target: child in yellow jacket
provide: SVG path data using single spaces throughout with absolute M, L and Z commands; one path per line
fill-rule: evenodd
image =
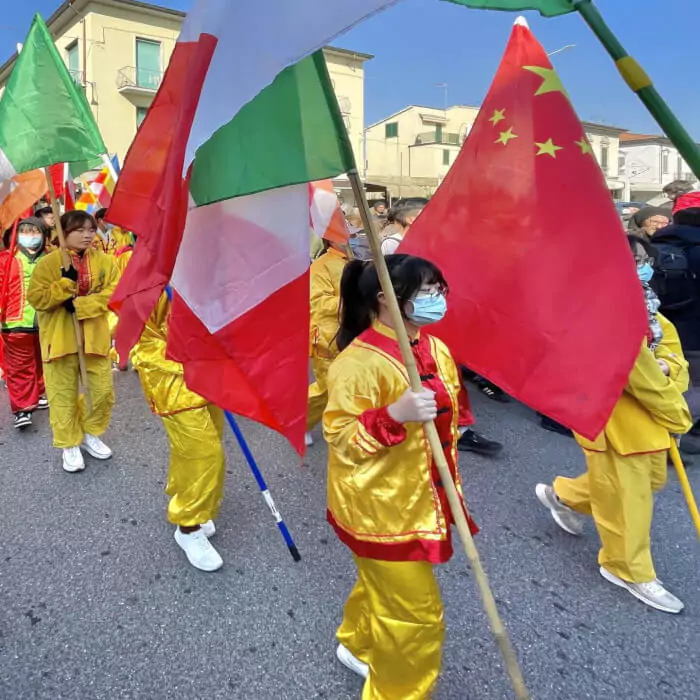
M 348 261 L 347 248 L 337 243 L 323 240 L 325 252 L 312 263 L 310 269 L 310 352 L 315 381 L 309 386 L 306 442 L 307 446 L 313 443 L 310 432 L 321 420 L 328 398 L 326 379 L 330 365 L 338 353 L 336 340 L 339 324 L 338 316 L 340 296 L 340 283 L 344 268 Z
M 337 633 L 339 661 L 366 679 L 362 700 L 423 700 L 430 697 L 439 675 L 444 628 L 442 603 L 433 565 L 447 562 L 452 555 L 451 526 L 454 518 L 442 483 L 427 446 L 422 424 L 433 419 L 452 475 L 461 494 L 457 457 L 460 375 L 445 344 L 425 333 L 424 326 L 439 320 L 446 311 L 446 284 L 440 271 L 425 259 L 404 255 L 392 255 L 387 261 L 392 282 L 403 308 L 404 320 L 424 389 L 421 393 L 412 393 L 395 333 L 374 265 L 355 260 L 347 264 L 342 279 L 342 317 L 337 341 L 341 351 L 328 372 L 329 401 L 322 420 L 329 451 L 328 478 L 328 519 L 340 540 L 353 552 L 358 578 L 345 606 L 343 621 Z
M 653 271 L 653 249 L 647 241 L 635 236 L 629 238 L 649 313 L 649 332 L 629 377 L 627 387 L 616 405 L 604 430 L 593 442 L 576 435 L 586 458 L 587 472 L 576 478 L 557 477 L 552 486 L 539 484 L 536 490 L 538 498 L 561 528 L 572 535 L 582 535 L 584 516 L 593 516 L 602 544 L 599 556 L 600 574 L 608 581 L 626 590 L 650 607 L 669 613 L 680 613 L 684 606 L 679 599 L 664 588 L 658 579 L 652 560 L 650 541 L 655 492 L 666 484 L 668 452 L 674 434 L 685 434 L 693 425 L 683 394 L 689 386 L 688 364 L 683 355 L 677 333 L 673 325 L 658 313 L 659 302 L 649 285 Z
M 131 354 L 132 363 L 139 376 L 145 396 L 153 413 L 160 416 L 170 442 L 170 460 L 166 492 L 171 498 L 168 507 L 168 520 L 177 526 L 174 535 L 177 544 L 182 548 L 191 564 L 202 571 L 215 571 L 223 565 L 222 558 L 208 540 L 216 531 L 214 523 L 222 501 L 225 472 L 225 458 L 222 443 L 223 411 L 189 389 L 184 381 L 183 365 L 166 358 L 166 349 L 170 303 L 164 294 L 147 323 L 139 342 Z
M 71 473 L 85 469 L 81 447 L 96 459 L 108 459 L 113 453 L 100 438 L 109 425 L 114 396 L 110 357 L 110 335 L 107 318 L 107 304 L 118 282 L 118 271 L 113 258 L 94 249 L 91 245 L 96 229 L 95 218 L 83 211 L 69 211 L 60 217 L 71 265 L 67 271 L 63 269 L 62 250 L 55 250 L 39 262 L 33 275 L 27 294 L 29 302 L 37 311 L 40 341 L 54 446 L 63 449 L 63 469 Z M 91 407 L 88 411 L 86 400 L 79 393 L 79 363 L 74 318 L 78 320 L 83 342 Z

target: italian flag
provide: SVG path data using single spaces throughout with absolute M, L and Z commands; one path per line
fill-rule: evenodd
M 183 363 L 188 386 L 219 406 L 258 421 L 284 434 L 299 452 L 303 451 L 308 379 L 310 183 L 354 169 L 354 159 L 320 49 L 356 23 L 392 4 L 394 0 L 314 0 L 211 3 L 200 0 L 189 13 L 163 82 L 127 156 L 109 211 L 109 220 L 139 234 L 137 247 L 111 302 L 121 317 L 116 337 L 119 354 L 126 358 L 167 283 L 174 289 L 168 341 L 169 356 Z

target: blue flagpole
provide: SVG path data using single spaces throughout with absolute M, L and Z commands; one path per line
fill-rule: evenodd
M 271 512 L 276 522 L 277 526 L 285 541 L 293 559 L 297 562 L 301 560 L 301 556 L 283 519 L 276 506 L 263 477 L 250 450 L 246 440 L 232 413 L 228 411 L 224 411 L 226 419 L 234 434 L 245 457 L 256 481 L 260 489 L 261 493 Z
M 234 434 L 257 483 L 263 497 L 271 512 L 279 530 L 282 535 L 294 561 L 297 562 L 301 560 L 301 556 L 289 531 L 280 513 L 277 508 L 268 488 L 263 476 L 254 458 L 245 438 L 232 413 L 225 410 L 224 412 L 226 419 Z M 172 290 L 168 284 L 165 289 L 168 299 L 172 302 Z

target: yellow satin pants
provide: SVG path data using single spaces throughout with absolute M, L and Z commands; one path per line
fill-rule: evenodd
M 203 407 L 161 417 L 169 440 L 170 448 L 170 461 L 166 493 L 171 497 L 167 513 L 168 520 L 176 525 L 195 526 L 217 517 L 222 500 L 225 474 L 225 459 L 222 442 L 224 418 L 223 411 L 211 404 Z
M 650 540 L 654 501 L 653 494 L 665 486 L 667 475 L 667 451 L 629 456 L 618 455 L 612 448 L 604 452 L 592 452 L 584 450 L 587 463 L 587 473 L 573 479 L 558 477 L 554 483 L 554 490 L 562 502 L 576 511 L 593 517 L 602 543 L 599 558 L 599 564 L 618 577 L 631 583 L 644 583 L 657 579 L 651 555 Z
M 108 357 L 86 356 L 85 360 L 91 404 L 91 412 L 87 411 L 87 404 L 83 396 L 79 394 L 79 367 L 77 353 L 53 360 L 43 365 L 46 394 L 49 404 L 49 419 L 53 434 L 53 446 L 60 448 L 79 446 L 83 441 L 85 432 L 100 437 L 109 427 L 114 399 L 113 379 L 111 369 L 111 361 Z
M 424 700 L 430 697 L 440 673 L 442 644 L 444 637 L 443 608 L 439 588 L 433 572 L 433 566 L 426 562 L 391 562 L 355 557 L 357 569 L 357 581 L 345 605 L 343 621 L 337 633 L 338 641 L 346 647 L 359 659 L 370 666 L 370 675 L 363 688 L 362 700 Z
M 329 368 L 333 360 L 324 358 L 312 357 L 312 364 L 315 380 L 309 387 L 307 417 L 307 431 L 311 431 L 321 420 L 328 401 L 328 394 L 326 381 Z

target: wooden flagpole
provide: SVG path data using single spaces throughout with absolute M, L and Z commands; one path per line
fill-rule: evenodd
M 67 251 L 64 233 L 62 229 L 60 218 L 60 210 L 49 168 L 48 166 L 44 168 L 51 202 L 62 259 L 62 266 L 64 270 L 68 270 L 71 266 L 71 262 Z M 72 315 L 75 336 L 77 347 L 81 382 L 84 389 L 88 412 L 91 412 L 92 406 L 87 376 L 83 334 L 81 325 L 74 312 Z
M 526 700 L 530 697 L 512 645 L 498 612 L 495 601 L 477 551 L 456 486 L 449 469 L 435 424 L 431 421 L 423 425 L 440 477 L 445 489 L 456 526 L 474 575 L 491 628 L 499 647 L 511 683 L 518 700 Z M 375 264 L 404 362 L 408 373 L 411 389 L 419 393 L 423 388 L 405 327 L 404 321 L 381 248 L 379 237 L 375 229 L 358 173 L 355 169 L 347 174 L 367 233 Z

